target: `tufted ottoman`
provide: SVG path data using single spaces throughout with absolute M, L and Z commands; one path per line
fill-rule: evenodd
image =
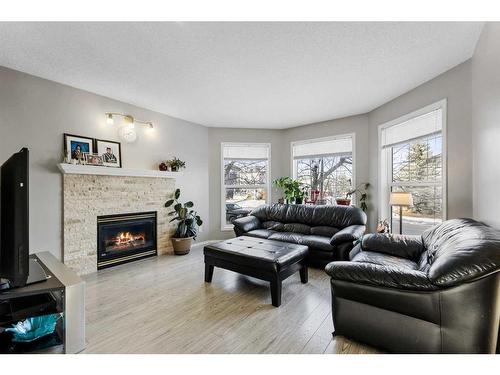
M 278 308 L 281 304 L 281 297 L 282 281 L 299 270 L 302 284 L 308 282 L 308 273 L 305 260 L 308 253 L 308 247 L 306 246 L 277 241 L 243 236 L 223 241 L 204 247 L 205 271 L 205 282 L 211 282 L 215 266 L 270 282 L 272 305 Z

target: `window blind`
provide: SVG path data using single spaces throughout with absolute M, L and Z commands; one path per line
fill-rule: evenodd
M 223 159 L 243 159 L 258 160 L 262 159 L 264 160 L 268 159 L 269 155 L 269 149 L 268 145 L 248 144 L 239 144 L 235 145 L 224 145 L 223 150 Z
M 337 138 L 321 141 L 301 142 L 292 146 L 293 159 L 300 159 L 325 156 L 339 154 L 345 154 L 352 153 L 353 146 L 352 143 L 352 137 L 345 137 L 341 138 Z
M 420 138 L 431 134 L 440 132 L 442 129 L 442 109 L 438 109 L 433 111 L 381 130 L 381 144 L 383 148 L 390 147 L 397 144 L 411 140 Z

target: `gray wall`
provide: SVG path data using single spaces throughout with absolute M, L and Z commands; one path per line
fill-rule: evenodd
M 500 229 L 500 201 L 498 197 L 500 182 L 499 150 L 500 142 L 500 23 L 486 23 L 482 33 L 472 60 L 472 90 L 473 104 L 472 111 L 474 163 L 473 181 L 474 185 L 474 218 L 484 221 Z
M 381 106 L 369 113 L 370 132 L 369 136 L 370 142 L 370 181 L 374 183 L 374 197 L 373 202 L 378 206 L 378 135 L 378 126 L 392 120 L 445 98 L 447 99 L 447 155 L 448 159 L 447 172 L 447 218 L 466 217 L 471 217 L 473 213 L 472 204 L 472 158 L 471 125 L 471 61 L 467 61 L 395 99 Z M 378 217 L 378 207 L 369 214 L 373 224 Z
M 170 117 L 80 90 L 15 71 L 0 67 L 0 162 L 4 161 L 13 153 L 26 145 L 30 150 L 30 252 L 49 251 L 60 259 L 62 252 L 62 178 L 56 166 L 62 158 L 63 133 L 68 133 L 91 137 L 118 141 L 117 126 L 105 125 L 104 112 L 120 112 L 132 115 L 141 119 L 154 121 L 156 128 L 152 135 L 138 128 L 138 140 L 133 144 L 122 143 L 123 167 L 128 168 L 156 169 L 159 162 L 175 155 L 187 162 L 187 168 L 176 184 L 182 189 L 182 200 L 193 200 L 206 225 L 198 240 L 208 239 L 209 216 L 208 185 L 208 128 Z

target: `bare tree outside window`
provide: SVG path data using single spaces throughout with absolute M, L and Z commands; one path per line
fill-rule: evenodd
M 323 198 L 330 204 L 334 204 L 335 198 L 341 197 L 345 197 L 348 191 L 352 189 L 352 181 L 353 177 L 352 170 L 352 154 L 346 154 L 342 155 L 335 155 L 312 158 L 298 159 L 294 161 L 297 179 L 304 184 L 310 187 L 310 190 L 318 190 Z
M 257 185 L 266 183 L 267 173 L 267 161 L 259 160 L 224 160 L 224 176 L 226 185 Z
M 248 215 L 253 209 L 267 202 L 269 187 L 268 179 L 269 159 L 259 158 L 252 159 L 247 156 L 255 150 L 252 145 L 236 145 L 232 144 L 227 147 L 232 148 L 231 157 L 224 156 L 222 169 L 223 177 L 223 189 L 224 193 L 223 212 L 223 226 L 228 228 L 234 219 Z M 268 146 L 256 145 L 258 154 L 268 155 Z

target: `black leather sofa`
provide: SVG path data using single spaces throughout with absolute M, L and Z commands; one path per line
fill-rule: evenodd
M 326 271 L 331 277 L 333 319 L 335 333 L 393 352 L 416 353 L 494 353 L 498 343 L 500 308 L 500 232 L 473 219 L 456 219 L 447 221 L 424 232 L 422 236 L 390 236 L 367 234 L 350 254 L 351 262 L 334 262 L 327 265 Z
M 305 245 L 309 247 L 308 263 L 323 267 L 330 262 L 336 260 L 347 260 L 353 247 L 353 241 L 362 237 L 366 228 L 366 215 L 361 209 L 348 206 L 323 205 L 319 206 L 299 205 L 274 204 L 260 206 L 252 211 L 248 216 L 234 220 L 234 230 L 237 236 L 243 235 Z

